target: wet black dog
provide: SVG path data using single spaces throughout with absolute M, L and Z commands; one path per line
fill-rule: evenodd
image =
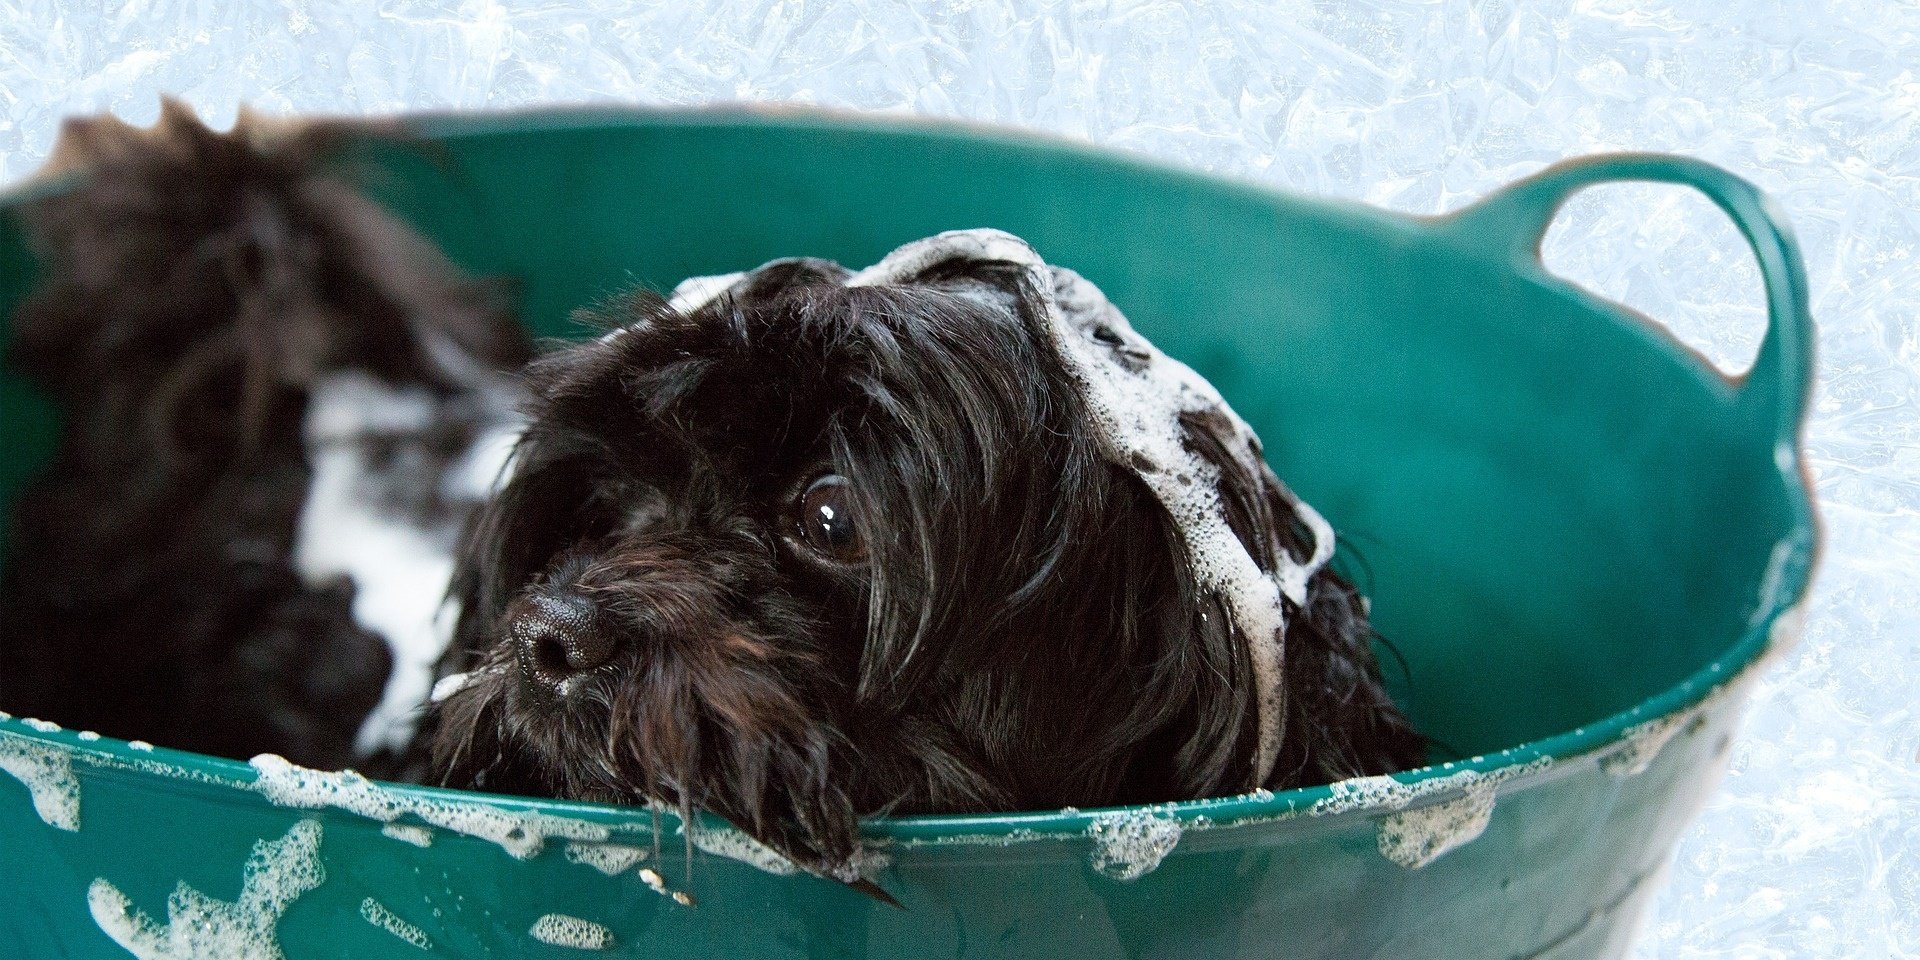
M 245 117 L 230 135 L 211 132 L 173 103 L 155 128 L 140 131 L 106 117 L 68 123 L 52 166 L 84 174 L 82 185 L 30 206 L 24 220 L 44 281 L 12 319 L 7 360 L 55 402 L 64 424 L 55 460 L 15 504 L 0 599 L 0 708 L 74 726 L 237 758 L 271 750 L 313 766 L 363 765 L 404 745 L 452 623 L 435 626 L 459 530 L 510 447 L 518 394 L 497 371 L 517 369 L 531 349 L 490 290 L 459 278 L 436 250 L 321 168 L 344 138 L 381 134 L 377 127 L 316 124 L 273 126 Z
M 463 616 L 425 744 L 440 782 L 510 792 L 712 809 L 808 870 L 852 881 L 859 814 L 1006 810 L 1172 801 L 1381 773 L 1417 765 L 1423 746 L 1382 689 L 1361 596 L 1325 567 L 1333 535 L 1261 462 L 1257 442 L 1206 383 L 1139 337 L 1088 282 L 1040 262 L 1023 242 L 995 231 L 963 231 L 912 244 L 858 275 L 821 260 L 781 260 L 748 274 L 688 281 L 670 302 L 642 292 L 597 312 L 605 337 L 536 360 L 529 378 L 537 395 L 508 486 L 480 515 L 455 585 Z
M 316 162 L 353 127 L 240 128 L 220 136 L 173 108 L 152 133 L 98 120 L 69 129 L 61 161 L 88 170 L 85 188 L 38 203 L 27 223 L 47 280 L 15 317 L 8 359 L 49 393 L 66 421 L 56 460 L 17 504 L 0 597 L 0 708 L 231 757 L 274 751 L 310 767 L 348 764 L 489 790 L 712 809 L 810 871 L 856 882 L 857 817 L 876 812 L 990 811 L 1166 801 L 1315 783 L 1414 766 L 1423 747 L 1382 689 L 1361 597 L 1327 567 L 1333 532 L 1266 469 L 1253 436 L 1207 385 L 1139 337 L 1093 287 L 1005 234 L 971 230 L 912 244 L 858 275 L 822 261 L 783 260 L 747 274 L 687 282 L 671 301 L 639 292 L 596 312 L 607 334 L 533 362 L 528 422 L 499 493 L 471 522 L 455 569 L 456 534 L 487 493 L 522 422 L 509 412 L 519 390 L 501 376 L 530 352 L 495 298 Z M 419 738 L 411 727 L 450 631 L 455 641 Z

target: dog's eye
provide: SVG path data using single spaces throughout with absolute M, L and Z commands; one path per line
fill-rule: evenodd
M 865 548 L 854 513 L 854 505 L 850 482 L 844 477 L 834 473 L 817 478 L 803 491 L 796 504 L 798 536 L 801 543 L 820 555 L 841 563 L 854 564 L 865 559 Z

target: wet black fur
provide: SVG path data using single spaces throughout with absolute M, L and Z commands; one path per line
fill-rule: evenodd
M 390 665 L 386 645 L 351 621 L 352 584 L 303 588 L 290 563 L 294 531 L 310 476 L 300 435 L 307 387 L 324 371 L 354 365 L 393 383 L 451 390 L 421 352 L 427 329 L 494 366 L 515 367 L 531 352 L 511 318 L 489 306 L 489 291 L 431 271 L 403 231 L 321 167 L 344 137 L 383 134 L 378 128 L 320 124 L 262 132 L 247 118 L 231 134 L 213 133 L 170 103 L 156 129 L 142 132 L 108 118 L 68 122 L 55 161 L 86 172 L 84 187 L 31 206 L 24 223 L 42 267 L 43 283 L 12 318 L 6 361 L 52 399 L 64 424 L 52 464 L 15 502 L 0 599 L 0 708 L 104 733 L 238 758 L 269 750 L 314 767 L 347 765 L 355 729 L 379 697 Z
M 1138 478 L 1102 459 L 1081 404 L 1016 272 L 973 263 L 890 288 L 841 288 L 833 265 L 796 260 L 739 297 L 682 316 L 645 293 L 608 305 L 594 319 L 627 333 L 551 353 L 528 371 L 539 395 L 513 481 L 470 532 L 455 590 L 464 610 L 448 670 L 476 670 L 475 679 L 432 710 L 414 771 L 454 786 L 713 809 L 813 871 L 850 879 L 857 816 L 877 812 L 991 811 L 1173 800 L 1314 783 L 1417 764 L 1422 746 L 1382 691 L 1359 596 L 1334 574 L 1317 575 L 1286 636 L 1286 722 L 1279 764 L 1263 785 L 1248 779 L 1256 724 L 1249 663 L 1220 600 L 1196 587 L 1172 523 Z M 0 599 L 0 708 L 109 733 L 235 757 L 270 750 L 310 766 L 341 766 L 388 670 L 384 645 L 351 623 L 351 585 L 303 589 L 289 564 L 294 527 L 310 475 L 299 437 L 307 385 L 334 366 L 362 365 L 390 381 L 446 390 L 417 342 L 423 324 L 497 366 L 519 363 L 527 349 L 478 287 L 395 275 L 414 255 L 315 162 L 336 139 L 324 125 L 279 141 L 209 133 L 172 108 L 155 135 L 99 120 L 75 125 L 63 146 L 92 171 L 88 189 L 38 204 L 28 224 L 48 280 L 14 316 L 7 360 L 53 398 L 65 421 L 54 463 L 17 502 Z M 585 591 L 618 641 L 614 658 L 563 698 L 534 692 L 502 637 L 511 614 L 543 590 Z M 1222 467 L 1231 524 L 1261 562 L 1303 553 L 1305 535 L 1269 473 L 1238 469 L 1221 451 L 1224 424 L 1193 418 L 1188 440 Z M 794 549 L 787 509 L 803 483 L 825 469 L 853 479 L 871 560 L 863 570 L 836 569 Z
M 945 266 L 898 286 L 846 288 L 840 267 L 820 261 L 791 261 L 762 272 L 752 288 L 683 315 L 647 293 L 627 296 L 586 318 L 620 333 L 543 356 L 528 373 L 538 398 L 512 481 L 474 527 L 454 589 L 464 612 L 447 670 L 473 670 L 472 680 L 433 709 L 423 740 L 437 781 L 492 790 L 711 809 L 814 872 L 850 879 L 859 814 L 1011 810 L 1168 801 L 1317 783 L 1415 766 L 1423 747 L 1382 689 L 1360 596 L 1334 573 L 1316 574 L 1286 636 L 1284 747 L 1270 779 L 1250 780 L 1257 721 L 1247 643 L 1233 636 L 1224 602 L 1197 585 L 1170 517 L 1137 477 L 1103 459 L 1082 404 L 1019 272 L 994 263 Z M 525 682 L 508 632 L 540 593 L 590 596 L 616 653 L 562 697 Z M 1310 540 L 1268 470 L 1246 471 L 1222 453 L 1227 424 L 1199 416 L 1186 421 L 1190 445 L 1221 467 L 1231 526 L 1269 570 L 1282 549 L 1303 558 Z M 823 563 L 795 543 L 789 505 L 811 477 L 831 472 L 851 478 L 871 562 L 852 570 Z

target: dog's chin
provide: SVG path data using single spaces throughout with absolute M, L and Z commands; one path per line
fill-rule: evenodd
M 717 813 L 805 870 L 842 880 L 856 879 L 857 819 L 853 803 L 843 791 L 846 746 L 836 727 L 806 708 L 807 700 L 775 671 L 745 671 L 725 658 L 677 656 L 673 648 L 702 647 L 723 653 L 751 644 L 736 637 L 630 654 L 594 670 L 572 676 L 556 689 L 529 680 L 510 656 L 496 653 L 439 704 L 430 747 L 444 783 L 499 792 L 621 804 L 666 806 L 689 818 L 702 809 Z
M 512 793 L 542 793 L 560 798 L 622 803 L 649 802 L 648 781 L 618 777 L 619 766 L 607 733 L 616 698 L 611 676 L 585 675 L 570 678 L 563 692 L 544 689 L 525 678 L 510 659 L 487 664 L 469 673 L 463 685 L 442 701 L 434 745 L 449 782 L 464 782 L 489 790 Z

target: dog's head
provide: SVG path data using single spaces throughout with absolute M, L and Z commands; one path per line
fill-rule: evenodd
M 858 275 L 823 260 L 780 260 L 747 274 L 685 285 L 672 301 L 636 293 L 602 312 L 613 332 L 539 360 L 529 373 L 538 400 L 506 486 L 473 530 L 456 588 L 465 683 L 434 706 L 430 750 L 444 782 L 497 790 L 711 809 L 809 870 L 851 880 L 857 815 L 1167 801 L 1386 770 L 1414 759 L 1411 736 L 1378 686 L 1358 595 L 1323 569 L 1332 535 L 1265 470 L 1252 437 L 1199 378 L 1155 351 L 1080 277 L 1041 264 L 1023 242 L 993 231 L 967 231 L 912 244 Z

